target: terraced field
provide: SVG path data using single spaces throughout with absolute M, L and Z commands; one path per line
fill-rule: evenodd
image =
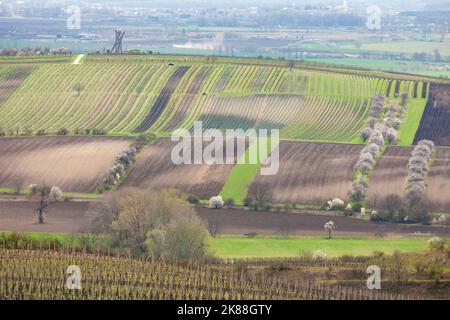
M 357 142 L 359 132 L 367 120 L 368 107 L 374 94 L 379 93 L 394 97 L 400 92 L 409 92 L 414 101 L 425 93 L 423 83 L 406 80 L 399 81 L 367 76 L 259 65 L 221 64 L 198 64 L 189 60 L 177 66 L 166 62 L 140 63 L 88 63 L 79 65 L 59 64 L 40 65 L 32 70 L 30 66 L 14 67 L 28 77 L 9 79 L 7 75 L 12 66 L 0 66 L 0 77 L 5 78 L 5 84 L 0 84 L 0 127 L 4 130 L 43 130 L 53 133 L 64 127 L 72 131 L 84 129 L 100 129 L 114 134 L 132 134 L 149 131 L 166 134 L 177 128 L 191 128 L 195 120 L 202 120 L 205 128 L 281 128 L 281 138 L 345 142 Z
M 130 144 L 130 140 L 125 138 L 101 137 L 76 137 L 51 136 L 47 137 L 28 137 L 0 138 L 0 148 L 1 152 L 0 161 L 0 188 L 27 188 L 31 184 L 41 184 L 45 183 L 51 186 L 57 185 L 65 192 L 79 192 L 86 193 L 93 192 L 104 176 L 107 170 L 113 165 L 115 156 Z

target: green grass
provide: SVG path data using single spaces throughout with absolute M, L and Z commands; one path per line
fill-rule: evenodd
M 220 194 L 224 200 L 233 199 L 236 205 L 243 205 L 244 201 L 247 196 L 249 185 L 254 180 L 260 169 L 260 164 L 264 159 L 259 158 L 258 146 L 261 148 L 270 148 L 270 139 L 266 141 L 263 139 L 257 143 L 253 143 L 246 151 L 242 158 L 246 160 L 246 162 L 241 164 L 239 163 L 235 165 L 228 177 Z M 254 152 L 258 152 L 258 156 L 257 163 L 255 164 L 248 163 L 250 153 Z
M 321 250 L 325 252 L 328 257 L 335 257 L 344 255 L 363 256 L 371 255 L 375 251 L 382 251 L 388 254 L 396 250 L 407 252 L 421 250 L 426 248 L 428 238 L 394 238 L 384 239 L 362 238 L 346 238 L 342 237 L 329 239 L 325 237 L 291 237 L 287 238 L 275 237 L 256 237 L 252 238 L 239 236 L 221 236 L 212 240 L 212 246 L 217 256 L 221 258 L 253 258 L 298 257 L 302 251 L 312 253 L 317 250 Z
M 412 145 L 417 131 L 419 127 L 422 116 L 425 109 L 426 101 L 425 99 L 419 99 L 415 100 L 413 99 L 409 101 L 408 106 L 406 112 L 405 118 L 401 126 L 399 144 L 402 146 L 408 146 Z
M 82 198 L 86 198 L 93 199 L 101 197 L 101 195 L 92 193 L 85 193 L 67 192 L 63 192 L 63 197 Z M 0 188 L 0 194 L 5 194 L 14 195 L 16 194 L 16 190 L 11 188 Z M 21 188 L 20 191 L 19 195 L 30 195 L 30 189 L 26 188 Z
M 450 71 L 445 70 L 445 66 L 449 63 L 441 62 L 433 62 L 411 61 L 402 61 L 386 59 L 353 58 L 307 58 L 308 61 L 311 61 L 339 66 L 352 67 L 383 71 L 392 72 L 398 72 L 428 76 L 439 77 L 450 77 Z M 438 71 L 439 69 L 443 70 Z
M 407 238 L 388 238 L 384 239 L 365 237 L 337 237 L 330 239 L 323 237 L 289 237 L 285 238 L 272 236 L 268 237 L 264 237 L 258 236 L 254 237 L 234 236 L 219 236 L 211 239 L 211 245 L 214 255 L 220 258 L 279 258 L 298 257 L 302 254 L 308 253 L 311 254 L 317 250 L 321 250 L 325 252 L 328 257 L 337 257 L 345 255 L 362 256 L 367 256 L 372 255 L 374 251 L 382 251 L 388 255 L 396 250 L 404 252 L 410 252 L 422 250 L 426 248 L 428 238 L 413 237 Z M 111 238 L 98 236 L 84 236 L 76 234 L 53 233 L 37 232 L 24 232 L 23 235 L 32 240 L 51 242 L 56 240 L 69 246 L 80 248 L 85 244 L 107 246 L 111 245 Z M 11 234 L 12 232 L 0 230 L 0 234 Z
M 93 245 L 94 243 L 98 245 L 106 245 L 110 244 L 111 240 L 109 237 L 92 236 L 88 235 L 84 236 L 77 234 L 54 233 L 38 232 L 23 232 L 19 233 L 24 235 L 31 240 L 47 242 L 58 241 L 65 244 L 70 247 L 78 248 L 83 246 L 83 244 Z M 3 234 L 11 234 L 14 232 L 8 231 L 0 231 L 0 237 L 2 233 Z

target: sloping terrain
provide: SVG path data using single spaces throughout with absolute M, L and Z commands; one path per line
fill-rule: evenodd
M 387 196 L 393 194 L 403 197 L 408 172 L 407 167 L 412 150 L 412 148 L 398 147 L 388 147 L 383 156 L 378 159 L 374 169 L 372 172 L 370 177 L 367 198 L 367 203 L 369 207 L 373 207 L 375 208 L 381 205 Z
M 431 84 L 429 97 L 422 119 L 414 140 L 414 144 L 423 139 L 428 139 L 434 141 L 437 146 L 450 146 L 450 84 Z
M 277 203 L 306 204 L 311 204 L 320 205 L 332 198 L 337 197 L 343 199 L 347 198 L 347 194 L 351 187 L 354 168 L 363 145 L 353 145 L 322 143 L 294 142 L 282 141 L 280 144 L 280 166 L 278 174 L 271 176 L 266 176 L 258 175 L 250 187 L 249 194 L 255 193 L 257 189 L 268 185 L 271 194 L 272 202 Z
M 384 94 L 394 98 L 400 92 L 408 92 L 411 99 L 423 95 L 423 83 L 407 80 L 392 80 L 361 75 L 298 69 L 292 69 L 285 67 L 237 64 L 196 64 L 188 58 L 180 65 L 160 62 L 146 63 L 120 63 L 111 57 L 104 57 L 105 63 L 89 63 L 77 65 L 63 64 L 41 64 L 22 80 L 5 78 L 8 83 L 0 84 L 0 127 L 7 131 L 35 132 L 42 129 L 50 133 L 55 133 L 62 128 L 67 128 L 71 132 L 87 129 L 96 129 L 114 133 L 127 134 L 151 131 L 166 134 L 177 128 L 190 129 L 195 121 L 202 120 L 207 128 L 232 129 L 269 128 L 281 129 L 281 138 L 292 139 L 349 142 L 359 141 L 359 132 L 366 125 L 371 98 L 376 94 Z M 0 76 L 7 73 L 11 66 L 0 66 Z M 14 68 L 32 68 L 28 65 Z M 389 84 L 394 87 L 390 91 Z
M 79 192 L 86 193 L 93 192 L 104 176 L 107 170 L 113 165 L 115 156 L 129 145 L 131 140 L 123 138 L 101 137 L 83 137 L 49 136 L 45 137 L 28 137 L 0 138 L 0 188 L 27 188 L 32 184 L 46 184 L 50 186 L 59 186 L 63 192 Z
M 229 173 L 233 169 L 233 164 L 216 164 L 212 165 L 202 164 L 183 164 L 177 165 L 172 162 L 171 157 L 172 148 L 176 145 L 176 142 L 172 142 L 168 139 L 163 138 L 158 140 L 156 143 L 144 149 L 138 156 L 136 164 L 127 178 L 122 185 L 124 187 L 136 187 L 146 189 L 172 188 L 196 195 L 202 199 L 209 199 L 210 197 L 218 195 Z M 193 162 L 194 153 L 191 156 Z M 226 154 L 224 149 L 224 156 Z

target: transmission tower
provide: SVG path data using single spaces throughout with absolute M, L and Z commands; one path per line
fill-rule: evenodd
M 111 50 L 112 53 L 115 54 L 123 54 L 122 43 L 125 33 L 125 31 L 120 29 L 116 29 L 118 30 L 115 30 L 115 42 Z

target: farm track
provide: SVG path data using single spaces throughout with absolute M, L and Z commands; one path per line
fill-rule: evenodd
M 147 131 L 158 118 L 164 110 L 169 102 L 171 97 L 179 82 L 188 70 L 190 68 L 187 66 L 178 67 L 174 73 L 169 79 L 167 83 L 163 89 L 146 117 L 143 121 L 133 132 L 143 132 Z
M 323 143 L 301 142 L 294 142 L 282 141 L 280 144 L 280 168 L 278 174 L 271 176 L 258 176 L 251 185 L 249 191 L 250 195 L 254 189 L 259 185 L 264 186 L 269 186 L 272 194 L 272 202 L 277 203 L 306 204 L 313 204 L 320 205 L 331 198 L 335 197 L 346 198 L 347 192 L 351 189 L 353 170 L 363 145 L 352 145 Z
M 104 176 L 107 170 L 113 165 L 115 156 L 129 145 L 132 140 L 125 138 L 82 136 L 46 136 L 42 137 L 28 137 L 0 138 L 0 148 L 1 152 L 0 159 L 0 188 L 15 188 L 19 186 L 26 189 L 30 184 L 40 184 L 45 183 L 51 186 L 59 186 L 64 192 L 77 192 L 88 193 L 93 192 Z

